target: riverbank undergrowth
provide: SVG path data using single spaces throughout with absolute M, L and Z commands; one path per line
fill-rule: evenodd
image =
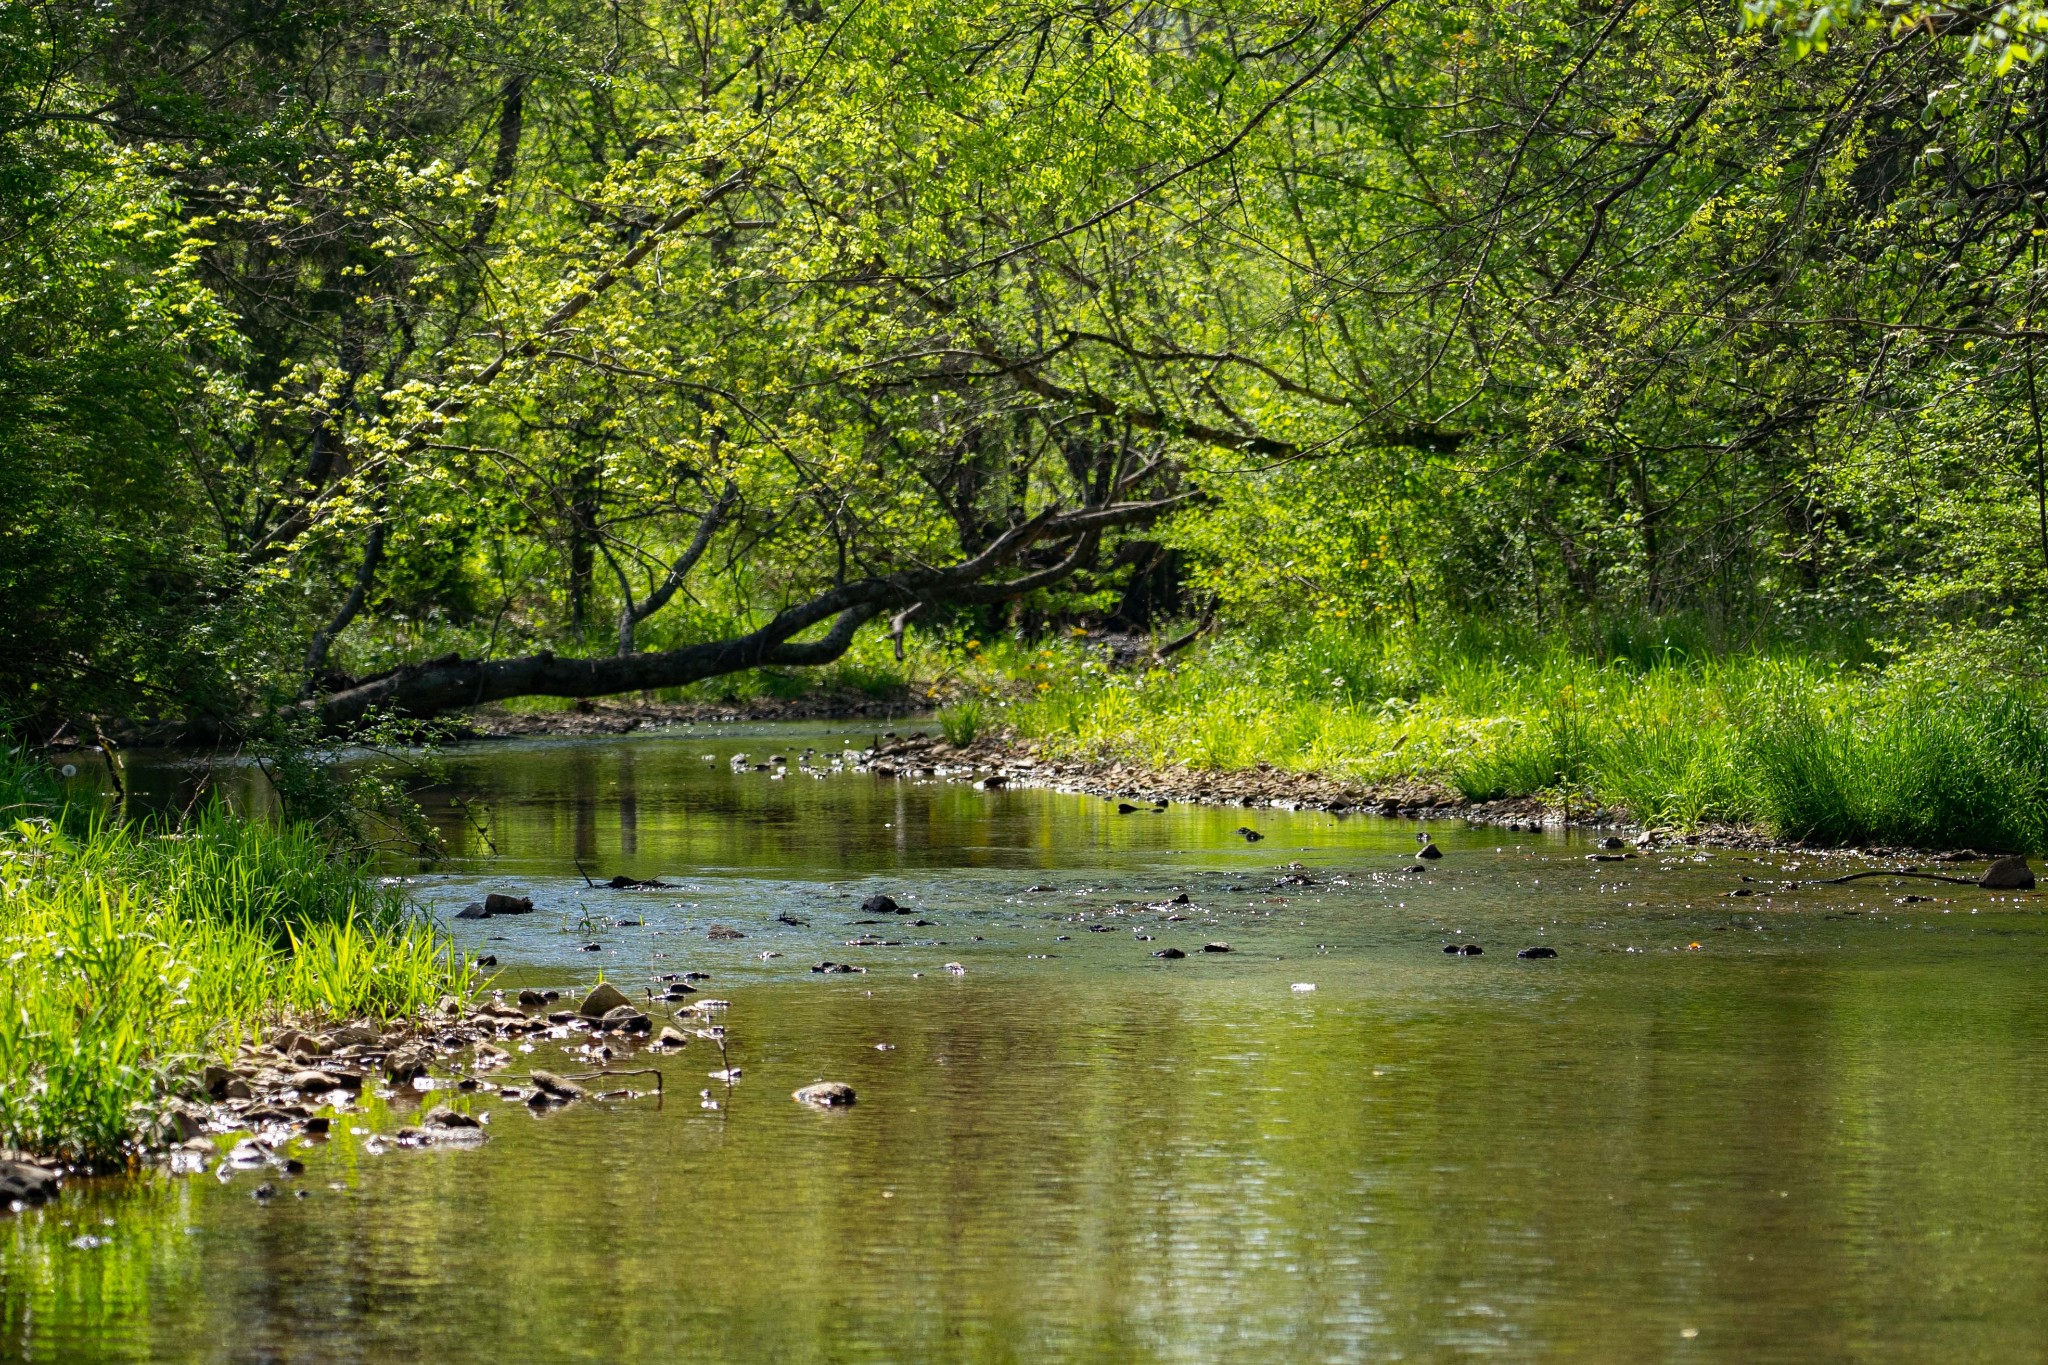
M 25 759 L 8 753 L 0 777 L 10 824 L 0 838 L 0 1145 L 96 1165 L 119 1162 L 150 1120 L 154 1102 L 181 1087 L 195 1067 L 227 1053 L 260 1022 L 282 1016 L 391 1018 L 430 1008 L 446 993 L 464 994 L 469 970 L 401 894 L 303 828 L 262 825 L 215 806 L 172 827 L 122 824 L 105 813 L 63 812 Z
M 1263 761 L 1368 785 L 1433 781 L 1474 800 L 1533 796 L 1584 809 L 1615 806 L 1646 825 L 1761 824 L 1784 836 L 1834 844 L 1894 844 L 2032 851 L 2048 848 L 2048 700 L 2018 675 L 1927 660 L 1886 668 L 1855 642 L 1803 643 L 1722 654 L 1690 641 L 1628 639 L 1607 648 L 1467 628 L 1435 637 L 1326 624 L 1286 638 L 1225 637 L 1162 667 L 1118 666 L 1103 649 L 1078 642 L 973 646 L 968 675 L 987 699 L 985 719 L 1056 753 L 1203 769 L 1247 768 Z

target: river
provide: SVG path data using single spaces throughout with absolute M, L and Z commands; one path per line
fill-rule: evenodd
M 459 1101 L 490 1122 L 476 1150 L 377 1150 L 416 1098 L 373 1099 L 297 1152 L 307 1167 L 276 1200 L 252 1199 L 253 1174 L 77 1182 L 58 1203 L 0 1224 L 0 1357 L 57 1361 L 1038 1360 L 2009 1361 L 2048 1351 L 2048 939 L 2039 897 L 1881 883 L 1770 893 L 1802 860 L 1682 847 L 1595 862 L 1590 837 L 1429 824 L 1444 858 L 1417 874 L 1415 821 L 1186 805 L 1124 813 L 1098 797 L 835 772 L 829 759 L 874 732 L 822 725 L 702 727 L 657 735 L 479 744 L 453 753 L 451 787 L 427 795 L 459 858 L 412 886 L 443 917 L 489 889 L 533 897 L 534 915 L 447 923 L 463 944 L 499 960 L 498 986 L 585 987 L 601 974 L 638 997 L 659 976 L 702 971 L 698 998 L 722 998 L 736 1084 L 712 1081 L 719 1053 L 703 1041 L 660 1059 L 665 1098 L 576 1104 L 541 1116 L 482 1092 Z M 792 1089 L 823 1077 L 854 1086 L 856 1105 L 824 1113 L 794 1103 Z M 666 891 L 589 888 L 590 876 L 660 877 Z M 588 1065 L 543 1047 L 511 1067 Z M 872 893 L 892 895 L 910 914 L 863 914 Z

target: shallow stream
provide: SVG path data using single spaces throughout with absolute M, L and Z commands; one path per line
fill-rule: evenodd
M 660 1058 L 666 1099 L 577 1104 L 540 1116 L 486 1094 L 461 1097 L 492 1135 L 478 1150 L 373 1150 L 417 1099 L 373 1100 L 297 1152 L 307 1169 L 267 1204 L 251 1197 L 256 1174 L 75 1183 L 57 1204 L 0 1223 L 0 1358 L 127 1361 L 1151 1360 L 2010 1361 L 2048 1353 L 2048 924 L 2042 898 L 1876 881 L 1767 895 L 1801 860 L 1684 849 L 1595 863 L 1588 837 L 1429 825 L 1446 856 L 1415 874 L 1416 822 L 1193 805 L 1123 814 L 1099 797 L 832 772 L 829 758 L 874 733 L 815 724 L 477 745 L 454 756 L 458 807 L 431 799 L 465 861 L 414 886 L 443 915 L 493 889 L 533 897 L 534 915 L 448 923 L 464 944 L 496 956 L 505 988 L 615 982 L 636 996 L 665 973 L 708 972 L 742 1076 L 728 1091 L 709 1044 Z M 819 1113 L 792 1102 L 793 1088 L 823 1077 L 856 1087 L 854 1107 Z M 662 877 L 669 891 L 592 889 L 590 876 Z M 860 900 L 879 891 L 913 911 L 865 925 Z M 588 1065 L 544 1046 L 506 1072 Z M 740 752 L 791 759 L 786 776 L 731 768 Z M 825 959 L 868 970 L 814 974 Z

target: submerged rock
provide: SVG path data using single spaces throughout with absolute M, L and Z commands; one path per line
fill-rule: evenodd
M 709 927 L 707 937 L 713 940 L 726 941 L 746 938 L 744 933 L 730 926 L 716 923 Z
M 1427 843 L 1417 851 L 1416 856 L 1421 859 L 1434 861 L 1440 859 L 1444 856 L 1440 848 L 1433 843 Z
M 793 1096 L 799 1103 L 822 1108 L 848 1106 L 855 1103 L 856 1093 L 852 1087 L 842 1082 L 830 1081 L 821 1081 L 800 1088 L 793 1092 Z
M 597 1027 L 602 1031 L 622 1030 L 631 1033 L 651 1033 L 652 1026 L 648 1016 L 629 1005 L 622 1005 L 606 1012 L 598 1022 Z
M 587 1097 L 588 1092 L 580 1085 L 564 1079 L 549 1071 L 534 1069 L 529 1073 L 536 1090 L 536 1101 L 541 1102 L 566 1102 Z
M 608 982 L 600 982 L 585 998 L 577 1011 L 586 1018 L 601 1019 L 610 1012 L 622 1006 L 631 1006 L 631 1001 L 617 987 Z
M 903 913 L 902 909 L 893 898 L 885 894 L 875 894 L 864 899 L 859 907 L 862 914 L 871 914 Z
M 2036 884 L 2036 877 L 2027 860 L 2022 855 L 1998 859 L 1992 863 L 1978 883 L 1981 888 L 1997 890 L 2032 890 Z
M 471 902 L 458 911 L 454 917 L 460 919 L 480 919 L 490 917 L 490 913 L 482 902 Z
M 28 1205 L 40 1205 L 56 1195 L 59 1189 L 59 1176 L 56 1171 L 26 1161 L 14 1160 L 0 1160 L 0 1202 Z
M 1248 827 L 1240 826 L 1235 832 L 1249 842 L 1256 842 L 1262 840 L 1265 836 L 1259 832 Z
M 287 1081 L 289 1088 L 310 1094 L 324 1093 L 329 1090 L 347 1088 L 344 1081 L 339 1075 L 315 1070 L 306 1070 L 292 1074 Z M 361 1087 L 359 1078 L 356 1087 Z

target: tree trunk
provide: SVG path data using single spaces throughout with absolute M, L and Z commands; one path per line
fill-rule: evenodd
M 1067 512 L 1050 511 L 1006 531 L 976 556 L 946 568 L 908 570 L 840 585 L 786 610 L 755 632 L 667 651 L 586 658 L 560 658 L 550 651 L 502 661 L 443 659 L 406 667 L 324 697 L 316 705 L 324 725 L 341 730 L 358 723 L 373 710 L 422 718 L 528 694 L 580 698 L 680 686 L 764 666 L 815 667 L 842 657 L 861 625 L 886 612 L 921 604 L 973 605 L 1000 602 L 1061 581 L 1093 562 L 1099 535 L 1109 528 L 1148 523 L 1200 496 L 1186 493 L 1146 502 L 1119 503 Z M 1066 553 L 1053 564 L 1006 579 L 993 578 L 1038 544 L 1063 544 Z M 822 638 L 798 642 L 795 637 L 830 620 L 833 624 Z

